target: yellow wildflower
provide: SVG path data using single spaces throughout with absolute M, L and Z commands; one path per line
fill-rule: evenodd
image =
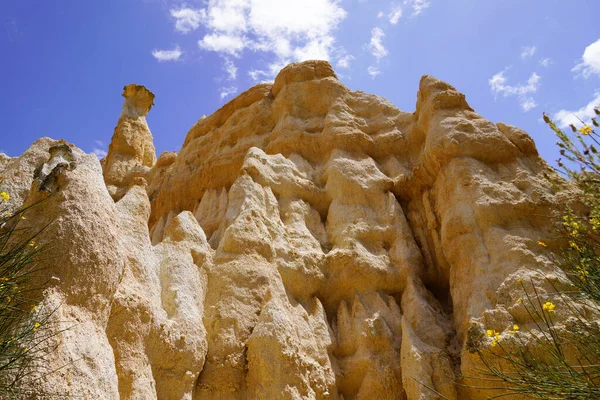
M 32 247 L 36 246 L 35 245 L 35 243 L 33 240 L 29 242 L 29 246 Z
M 25 220 L 26 219 L 24 215 L 21 215 L 20 219 L 23 220 Z
M 495 347 L 497 345 L 497 341 L 496 340 L 492 340 L 491 347 Z
M 521 298 L 520 298 L 516 301 L 519 303 L 523 303 L 523 299 Z
M 487 330 L 486 333 L 487 331 L 487 336 L 490 337 L 492 337 L 494 335 L 494 331 L 492 330 Z
M 39 322 L 35 322 L 33 330 L 33 332 L 36 332 L 41 325 Z
M 0 192 L 0 197 L 2 201 L 8 201 L 10 199 L 10 195 L 7 193 L 3 191 L 4 192 Z
M 38 307 L 34 305 L 32 308 L 32 312 L 33 310 L 34 312 L 38 310 Z
M 518 333 L 519 329 L 519 326 L 516 324 L 515 323 L 510 331 L 509 329 L 509 334 L 513 334 Z
M 7 216 L 10 217 L 12 217 L 13 213 L 11 212 L 7 212 Z
M 592 132 L 592 128 L 590 126 L 586 125 L 581 128 L 579 128 L 579 131 L 584 135 L 588 135 Z
M 555 306 L 552 302 L 547 302 L 543 304 L 543 310 L 545 310 L 549 312 L 554 312 Z
M 548 246 L 544 243 L 545 242 L 540 241 L 536 242 L 541 246 L 546 247 Z

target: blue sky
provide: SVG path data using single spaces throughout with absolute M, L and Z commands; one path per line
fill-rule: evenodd
M 289 62 L 316 58 L 329 59 L 340 78 L 349 88 L 383 96 L 403 110 L 414 111 L 419 78 L 426 73 L 447 81 L 466 94 L 469 104 L 486 119 L 518 125 L 534 138 L 543 157 L 552 162 L 557 158 L 553 135 L 541 121 L 543 110 L 565 125 L 576 115 L 588 121 L 595 105 L 600 105 L 600 0 L 397 0 L 208 0 L 204 1 L 138 0 L 67 0 L 45 1 L 22 0 L 0 2 L 0 47 L 1 102 L 2 115 L 0 151 L 15 157 L 41 136 L 66 139 L 84 150 L 100 154 L 106 150 L 122 107 L 121 88 L 131 82 L 145 85 L 156 94 L 155 106 L 147 118 L 158 151 L 178 151 L 189 128 L 204 114 L 209 115 L 236 95 L 257 83 L 272 80 L 279 68 Z

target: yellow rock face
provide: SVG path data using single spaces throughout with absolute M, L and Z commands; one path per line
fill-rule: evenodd
M 46 385 L 88 398 L 161 399 L 438 399 L 437 392 L 449 399 L 484 399 L 487 394 L 457 385 L 459 374 L 476 375 L 479 364 L 467 341 L 490 328 L 502 332 L 514 323 L 527 326 L 527 317 L 517 300 L 524 295 L 516 278 L 538 281 L 542 292 L 548 286 L 543 275 L 558 277 L 546 250 L 535 242 L 548 239 L 550 221 L 544 216 L 569 196 L 555 192 L 542 175 L 548 170 L 529 136 L 518 128 L 485 120 L 469 107 L 464 96 L 450 85 L 428 76 L 421 78 L 415 113 L 402 112 L 383 98 L 346 89 L 327 62 L 312 61 L 286 66 L 272 84 L 255 85 L 191 128 L 179 153 L 165 153 L 157 159 L 145 117 L 155 98 L 144 86 L 126 85 L 124 107 L 102 168 L 95 157 L 74 149 L 70 167 L 57 172 L 52 195 L 38 211 L 40 221 L 57 220 L 44 239 L 69 245 L 59 246 L 61 261 L 52 272 L 58 279 L 46 295 L 49 304 L 60 304 L 57 323 L 73 327 L 58 336 L 62 343 L 50 363 L 57 366 L 66 360 L 77 360 Z M 32 189 L 19 194 L 21 203 L 47 196 L 31 178 L 14 175 L 19 159 L 3 161 L 4 186 L 23 178 Z M 37 142 L 21 162 L 41 164 L 38 154 L 51 146 L 50 140 Z M 46 171 L 59 163 L 45 158 Z

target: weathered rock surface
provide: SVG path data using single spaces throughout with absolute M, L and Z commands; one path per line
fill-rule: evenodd
M 479 361 L 466 344 L 486 328 L 504 332 L 515 322 L 525 326 L 530 322 L 518 300 L 523 294 L 517 278 L 531 279 L 545 289 L 544 279 L 556 273 L 546 249 L 536 244 L 541 239 L 551 246 L 549 211 L 563 200 L 542 175 L 549 170 L 528 134 L 510 125 L 489 123 L 470 108 L 461 92 L 429 75 L 421 79 L 415 113 L 402 112 L 382 98 L 346 89 L 326 62 L 312 61 L 284 67 L 273 84 L 256 85 L 192 127 L 179 153 L 164 153 L 157 159 L 145 118 L 155 95 L 139 85 L 126 86 L 124 108 L 102 167 L 95 157 L 48 139 L 41 139 L 19 158 L 0 160 L 1 188 L 13 194 L 11 208 L 48 198 L 41 206 L 30 210 L 33 222 L 54 222 L 39 240 L 57 242 L 53 284 L 47 291 L 47 303 L 59 305 L 56 320 L 66 330 L 57 336 L 58 347 L 49 363 L 64 367 L 46 385 L 83 398 L 125 399 L 438 399 L 438 393 L 449 399 L 485 399 L 485 393 L 458 385 L 460 375 L 475 375 Z

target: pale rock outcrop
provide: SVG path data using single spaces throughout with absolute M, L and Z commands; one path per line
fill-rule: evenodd
M 147 124 L 145 117 L 154 104 L 154 94 L 141 85 L 131 84 L 125 87 L 122 95 L 125 99 L 121 115 L 119 119 L 112 138 L 107 156 L 103 161 L 103 174 L 108 189 L 113 199 L 118 200 L 125 194 L 132 179 L 138 176 L 144 177 L 156 162 L 156 154 L 152 135 Z
M 125 104 L 104 163 L 66 144 L 40 138 L 22 157 L 0 161 L 1 189 L 14 193 L 12 207 L 47 198 L 43 205 L 30 211 L 36 224 L 54 221 L 39 239 L 59 244 L 54 251 L 58 261 L 49 271 L 56 278 L 47 290 L 46 301 L 59 306 L 56 318 L 67 330 L 58 334 L 59 345 L 48 362 L 54 366 L 69 364 L 47 384 L 75 396 L 113 399 L 439 399 L 484 399 L 487 392 L 463 387 L 461 376 L 476 375 L 481 364 L 472 346 L 489 347 L 485 328 L 505 332 L 511 324 L 533 326 L 518 299 L 524 295 L 518 279 L 536 282 L 543 296 L 562 280 L 548 252 L 559 243 L 551 238 L 552 221 L 546 217 L 556 206 L 572 200 L 568 192 L 556 192 L 544 177 L 549 170 L 529 136 L 518 128 L 485 120 L 470 108 L 464 95 L 448 84 L 426 75 L 420 82 L 415 113 L 402 112 L 382 98 L 346 89 L 327 62 L 312 61 L 286 66 L 272 84 L 256 85 L 192 126 L 180 151 L 156 156 L 145 117 L 155 96 L 140 85 L 125 86 Z M 535 244 L 544 239 L 549 248 Z

